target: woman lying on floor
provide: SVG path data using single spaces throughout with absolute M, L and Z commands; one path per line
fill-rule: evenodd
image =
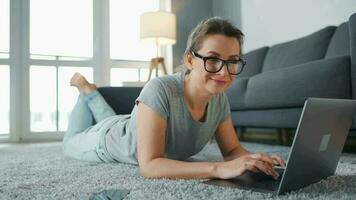
M 135 107 L 130 115 L 116 115 L 97 90 L 95 85 L 90 83 L 81 75 L 77 73 L 70 80 L 71 85 L 77 87 L 80 92 L 78 101 L 73 110 L 69 122 L 69 126 L 63 140 L 64 152 L 66 156 L 86 161 L 105 162 L 117 162 L 138 164 L 142 175 L 149 178 L 219 178 L 226 179 L 240 175 L 247 170 L 255 172 L 261 171 L 276 178 L 277 176 L 272 165 L 284 165 L 284 161 L 278 155 L 256 154 L 250 153 L 240 145 L 230 115 L 230 108 L 228 100 L 224 93 L 241 71 L 246 63 L 240 58 L 243 33 L 226 20 L 219 18 L 211 18 L 200 23 L 193 31 L 189 37 L 184 57 L 185 70 L 172 75 L 168 75 L 153 79 L 146 84 L 136 101 Z M 214 134 L 224 158 L 223 162 L 189 162 L 183 161 L 200 151 Z M 97 123 L 92 127 L 93 117 Z

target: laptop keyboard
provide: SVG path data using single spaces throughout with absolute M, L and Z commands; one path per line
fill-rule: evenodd
M 271 178 L 269 178 L 265 180 L 256 181 L 250 184 L 249 186 L 252 187 L 263 189 L 269 190 L 273 191 L 278 189 L 281 179 L 280 178 L 276 180 L 272 179 L 274 180 L 267 180 Z
M 246 171 L 243 175 L 236 177 L 232 179 L 224 180 L 217 179 L 209 181 L 207 181 L 211 184 L 224 186 L 241 188 L 246 189 L 256 189 L 262 191 L 275 191 L 278 189 L 284 170 L 283 168 L 275 168 L 276 171 L 279 175 L 278 179 L 276 180 L 271 177 L 271 176 L 267 175 L 262 172 L 257 172 L 257 173 Z
M 262 189 L 271 190 L 277 190 L 279 186 L 284 170 L 283 168 L 275 168 L 275 170 L 279 175 L 278 179 L 277 180 L 270 176 L 265 174 L 266 173 L 260 172 L 255 173 L 253 172 L 247 172 L 242 175 L 243 176 L 236 177 L 234 183 L 235 181 L 240 182 L 242 182 L 238 184 L 243 185 L 245 185 L 249 187 L 253 187 Z

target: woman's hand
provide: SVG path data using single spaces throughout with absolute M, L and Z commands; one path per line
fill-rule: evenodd
M 281 165 L 282 167 L 286 164 L 283 159 L 276 155 L 272 155 L 270 156 L 266 154 L 247 154 L 230 161 L 227 161 L 219 164 L 216 169 L 216 177 L 223 179 L 227 179 L 235 177 L 243 174 L 244 172 L 249 171 L 256 172 L 260 171 L 266 174 L 271 176 L 276 179 L 278 178 L 278 175 L 272 166 L 277 165 Z

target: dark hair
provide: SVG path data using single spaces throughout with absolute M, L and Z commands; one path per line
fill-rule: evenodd
M 215 34 L 220 34 L 229 37 L 233 37 L 237 39 L 241 47 L 243 40 L 244 34 L 235 26 L 232 23 L 225 19 L 218 17 L 213 17 L 208 19 L 207 19 L 200 22 L 192 31 L 189 36 L 187 43 L 186 49 L 184 53 L 184 57 L 188 54 L 189 54 L 193 51 L 198 51 L 201 47 L 204 40 L 207 36 Z

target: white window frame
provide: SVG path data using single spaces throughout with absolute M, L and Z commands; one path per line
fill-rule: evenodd
M 7 134 L 0 134 L 0 142 L 7 141 L 11 140 L 10 139 L 10 134 L 11 132 L 10 128 L 11 128 L 9 123 L 9 133 Z M 9 66 L 9 70 L 10 68 L 10 58 L 0 58 L 0 65 L 5 65 Z M 11 116 L 10 112 L 9 114 L 9 118 Z M 9 0 L 9 4 L 10 4 L 10 0 Z M 8 120 L 11 121 L 11 120 L 12 119 Z M 10 103 L 11 105 L 11 100 Z
M 9 129 L 9 133 L 7 134 L 0 134 L 0 143 L 4 141 L 7 142 L 5 141 L 9 141 L 10 137 L 9 139 L 11 131 Z M 0 65 L 5 65 L 9 66 L 10 68 L 10 59 L 6 58 L 4 59 L 0 58 Z M 1 67 L 3 66 L 0 66 Z
M 9 138 L 0 138 L 0 142 L 30 142 L 53 141 L 58 141 L 62 140 L 64 133 L 59 131 L 55 132 L 30 132 L 30 105 L 29 70 L 31 65 L 42 66 L 58 66 L 89 67 L 93 67 L 93 74 L 94 82 L 99 86 L 110 86 L 110 69 L 119 67 L 148 68 L 149 62 L 139 61 L 114 60 L 110 59 L 110 52 L 109 5 L 109 0 L 93 0 L 93 57 L 87 60 L 74 61 L 64 60 L 52 60 L 30 59 L 30 37 L 29 32 L 30 0 L 10 0 L 10 59 L 0 59 L 0 64 L 10 65 L 10 125 Z M 168 72 L 172 73 L 173 69 L 172 64 L 172 47 L 164 47 L 161 52 L 166 59 L 168 68 Z M 171 4 L 171 0 L 160 0 L 160 9 L 170 11 Z

